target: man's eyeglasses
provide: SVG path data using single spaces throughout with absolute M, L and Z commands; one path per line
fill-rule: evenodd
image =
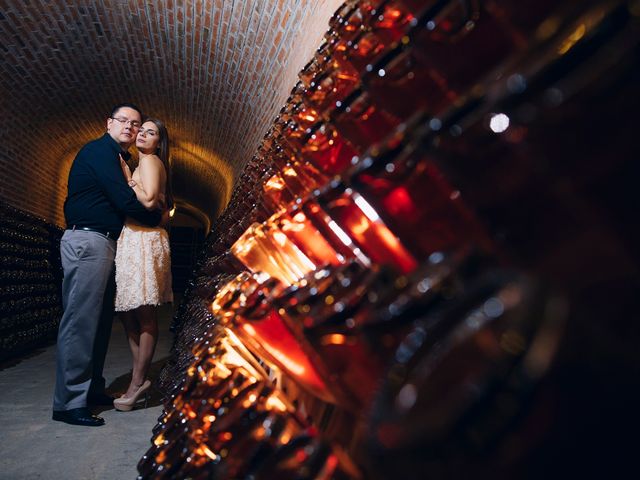
M 141 125 L 141 123 L 137 121 L 128 119 L 123 117 L 110 117 L 114 120 L 122 124 L 127 125 L 134 129 L 139 129 Z

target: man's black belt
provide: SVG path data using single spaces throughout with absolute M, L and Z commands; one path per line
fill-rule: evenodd
M 76 230 L 94 232 L 99 233 L 105 236 L 110 239 L 117 240 L 121 232 L 115 232 L 104 229 L 96 228 L 73 225 L 67 228 L 67 229 L 72 231 Z

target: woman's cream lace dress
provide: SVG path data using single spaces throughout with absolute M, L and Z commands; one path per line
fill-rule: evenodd
M 128 219 L 124 226 L 118 241 L 115 261 L 116 269 L 116 292 L 115 311 L 122 311 L 132 310 L 143 305 L 151 305 L 155 306 L 173 301 L 169 239 L 167 231 L 163 228 L 157 227 L 152 228 L 135 224 Z

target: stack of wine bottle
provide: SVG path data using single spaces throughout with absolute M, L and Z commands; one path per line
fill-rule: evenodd
M 170 357 L 160 374 L 157 387 L 168 398 L 176 394 L 182 385 L 186 368 L 194 360 L 191 351 L 194 344 L 206 334 L 211 327 L 213 319 L 209 307 L 218 289 L 245 267 L 229 253 L 229 248 L 247 227 L 254 222 L 264 220 L 266 214 L 262 208 L 262 184 L 272 173 L 272 167 L 259 163 L 254 159 L 245 166 L 232 193 L 229 204 L 237 207 L 229 208 L 215 221 L 205 246 L 198 259 L 193 277 L 188 283 L 183 300 L 178 308 L 171 327 L 175 337 Z
M 61 314 L 61 269 L 59 255 L 59 240 L 62 234 L 61 230 L 39 218 L 4 203 L 0 203 L 0 343 L 0 360 L 25 353 L 37 346 L 45 344 L 55 338 Z
M 610 423 L 595 423 L 590 435 L 575 439 L 561 462 L 555 449 L 578 422 L 588 422 L 569 406 L 581 400 L 590 375 L 595 386 L 615 378 L 621 386 L 629 386 L 628 376 L 601 374 L 625 364 L 618 352 L 633 352 L 624 333 L 631 327 L 623 321 L 604 325 L 600 313 L 634 305 L 638 249 L 631 241 L 639 232 L 619 217 L 630 208 L 624 194 L 634 171 L 631 125 L 638 107 L 636 53 L 640 38 L 640 8 L 637 1 L 598 1 L 352 0 L 342 5 L 331 19 L 322 45 L 300 73 L 298 81 L 251 162 L 252 168 L 211 236 L 180 316 L 182 348 L 190 352 L 172 365 L 177 375 L 148 451 L 138 466 L 142 478 L 396 478 L 537 477 L 551 460 L 563 471 L 589 471 L 596 455 L 584 461 L 584 448 L 612 451 Z M 568 375 L 578 379 L 574 389 L 565 389 Z M 604 354 L 596 370 L 594 354 Z

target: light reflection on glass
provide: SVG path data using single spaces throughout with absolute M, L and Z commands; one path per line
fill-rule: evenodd
M 491 130 L 495 133 L 501 133 L 507 130 L 510 124 L 510 120 L 508 116 L 503 113 L 498 113 L 500 114 L 495 114 L 491 116 L 489 124 Z
M 294 244 L 281 232 L 273 225 L 253 223 L 245 232 L 231 247 L 231 252 L 248 268 L 254 272 L 266 272 L 272 277 L 279 280 L 286 285 L 292 285 L 308 273 L 316 268 L 312 261 Z

